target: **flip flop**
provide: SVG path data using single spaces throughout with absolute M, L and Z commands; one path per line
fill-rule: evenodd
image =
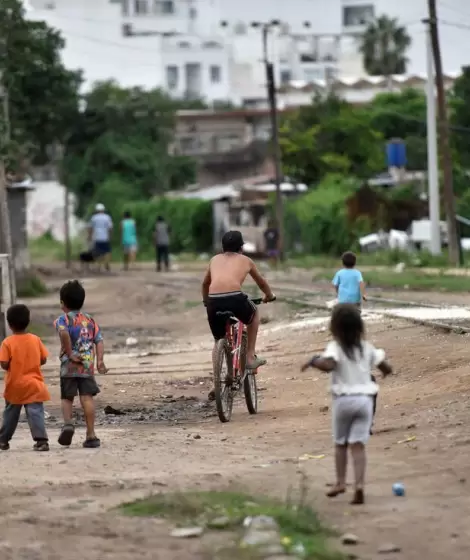
M 361 505 L 365 503 L 364 491 L 361 489 L 357 489 L 354 494 L 354 496 L 351 502 L 350 501 L 350 505 Z
M 70 424 L 65 424 L 62 429 L 58 439 L 58 443 L 63 446 L 67 446 L 67 447 L 71 445 L 75 430 L 75 429 L 74 425 Z
M 246 363 L 246 369 L 252 371 L 253 371 L 266 364 L 267 360 L 256 356 L 254 362 L 250 364 Z
M 326 493 L 326 496 L 329 498 L 333 498 L 341 494 L 344 494 L 346 491 L 346 489 L 333 489 Z

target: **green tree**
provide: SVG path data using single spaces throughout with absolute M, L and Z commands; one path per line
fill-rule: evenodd
M 67 141 L 63 165 L 63 176 L 70 189 L 76 193 L 79 204 L 78 210 L 80 214 L 86 213 L 89 204 L 111 195 L 110 185 L 119 184 L 119 195 L 110 200 L 116 204 L 132 200 L 148 199 L 155 195 L 187 185 L 195 180 L 195 163 L 187 157 L 169 155 L 169 149 L 173 136 L 175 111 L 178 106 L 173 100 L 158 89 L 147 91 L 137 88 L 125 89 L 111 81 L 98 84 L 84 99 L 85 109 L 79 116 Z
M 402 74 L 406 73 L 408 60 L 406 55 L 407 51 L 411 44 L 411 39 L 405 27 L 399 25 L 397 19 L 383 16 L 370 23 L 366 30 L 361 38 L 360 48 L 363 58 L 363 64 L 365 69 L 369 75 L 378 76 L 376 75 L 389 76 L 395 74 Z
M 47 160 L 47 147 L 52 144 L 63 142 L 78 113 L 81 73 L 67 70 L 62 63 L 60 55 L 64 42 L 59 32 L 47 26 L 46 22 L 25 20 L 21 0 L 1 0 L 0 5 L 0 72 L 3 76 L 3 86 L 8 95 L 9 123 L 5 122 L 3 114 L 1 123 L 4 133 L 8 128 L 11 133 L 11 142 L 1 144 L 2 153 L 17 161 L 26 157 L 33 157 L 39 162 Z
M 284 121 L 281 130 L 281 143 L 285 173 L 298 181 L 311 185 L 319 182 L 322 178 L 331 173 L 349 174 L 366 179 L 383 169 L 385 164 L 384 147 L 381 134 L 373 129 L 367 112 L 355 108 L 344 101 L 332 97 L 325 100 L 315 99 L 310 106 L 302 107 Z
M 470 171 L 470 66 L 462 67 L 462 73 L 455 81 L 453 89 L 450 95 L 451 112 L 450 113 L 451 123 L 455 128 L 452 138 L 454 153 L 459 164 L 466 169 Z
M 372 127 L 383 135 L 386 141 L 397 138 L 404 140 L 407 150 L 408 169 L 423 170 L 427 165 L 427 153 L 426 100 L 425 96 L 421 91 L 410 88 L 398 93 L 384 93 L 376 96 L 364 111 L 370 116 Z

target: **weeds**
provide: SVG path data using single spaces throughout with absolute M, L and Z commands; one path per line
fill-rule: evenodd
M 247 517 L 262 515 L 269 516 L 276 520 L 280 528 L 282 541 L 287 551 L 297 545 L 302 545 L 305 550 L 305 558 L 320 560 L 341 560 L 344 556 L 330 550 L 327 541 L 333 534 L 323 526 L 315 512 L 304 501 L 295 505 L 285 504 L 263 497 L 255 497 L 240 493 L 230 492 L 189 492 L 182 493 L 158 494 L 143 500 L 123 505 L 122 510 L 126 515 L 165 518 L 174 522 L 180 526 L 189 526 L 193 525 L 211 527 L 214 520 L 223 516 L 227 521 L 222 530 L 230 530 L 240 537 L 243 520 Z

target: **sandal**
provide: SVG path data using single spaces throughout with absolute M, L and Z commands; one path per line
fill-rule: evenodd
M 70 424 L 65 424 L 62 429 L 58 439 L 58 443 L 63 446 L 70 446 L 74 435 L 75 429 L 74 425 Z
M 101 444 L 100 439 L 96 437 L 87 439 L 83 442 L 83 447 L 86 448 L 99 448 Z
M 345 488 L 340 488 L 336 487 L 326 493 L 326 496 L 329 498 L 333 498 L 341 494 L 343 494 L 347 491 L 346 490 Z
M 361 505 L 365 503 L 364 491 L 362 489 L 359 489 L 355 490 L 354 496 L 351 502 L 349 503 L 352 505 Z

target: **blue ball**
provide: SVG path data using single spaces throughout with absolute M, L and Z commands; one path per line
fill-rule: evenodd
M 394 483 L 392 487 L 393 494 L 396 496 L 400 496 L 400 497 L 405 495 L 405 488 L 404 484 L 400 483 Z

